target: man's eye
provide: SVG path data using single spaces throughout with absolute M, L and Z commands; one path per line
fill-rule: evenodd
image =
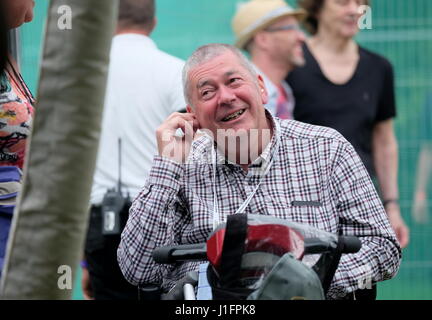
M 201 96 L 204 98 L 208 98 L 211 97 L 212 93 L 212 90 L 205 90 L 201 92 Z
M 228 81 L 231 83 L 235 83 L 241 80 L 240 78 L 232 78 Z

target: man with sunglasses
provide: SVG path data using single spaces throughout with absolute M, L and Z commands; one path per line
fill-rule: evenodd
M 302 47 L 305 40 L 305 36 L 299 27 L 299 21 L 304 17 L 305 12 L 301 10 L 294 10 L 282 0 L 253 0 L 240 5 L 232 21 L 232 27 L 236 37 L 235 46 L 248 52 L 252 62 L 258 74 L 262 76 L 269 95 L 269 100 L 266 107 L 273 115 L 283 119 L 293 119 L 294 99 L 291 89 L 284 79 L 289 72 L 295 68 L 305 64 Z

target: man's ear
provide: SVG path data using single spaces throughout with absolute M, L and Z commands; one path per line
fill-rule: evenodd
M 150 27 L 150 33 L 153 32 L 156 26 L 158 21 L 156 17 L 154 17 L 152 23 L 152 25 Z
M 193 111 L 192 107 L 188 104 L 186 107 L 186 111 L 189 113 L 193 113 Z
M 267 37 L 265 32 L 261 31 L 259 31 L 259 32 L 255 34 L 253 39 L 254 43 L 255 46 L 261 48 L 265 48 L 267 45 Z
M 268 93 L 264 83 L 264 81 L 261 75 L 258 75 L 257 79 L 258 81 L 258 86 L 260 91 L 261 101 L 263 105 L 267 104 L 268 100 Z

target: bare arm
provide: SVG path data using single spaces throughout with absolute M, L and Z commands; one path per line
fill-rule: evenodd
M 393 127 L 393 122 L 390 118 L 390 120 L 383 121 L 376 124 L 373 130 L 372 144 L 373 152 L 373 159 L 376 172 L 380 186 L 382 195 L 384 200 L 389 199 L 398 199 L 399 195 L 397 181 L 398 159 L 398 147 Z
M 425 192 L 427 184 L 431 177 L 432 171 L 432 143 L 426 143 L 422 146 L 419 157 L 417 170 L 416 189 L 417 192 Z
M 398 199 L 399 195 L 397 178 L 398 164 L 398 147 L 393 126 L 393 120 L 389 119 L 376 124 L 373 130 L 372 144 L 374 164 L 380 187 L 383 199 L 385 200 Z M 409 232 L 401 216 L 398 202 L 390 202 L 385 207 L 388 216 L 391 224 L 395 231 L 402 248 L 406 247 L 409 241 Z
M 425 223 L 428 221 L 427 208 L 428 208 L 427 201 L 426 191 L 428 183 L 432 177 L 432 143 L 429 142 L 422 145 L 418 161 L 417 168 L 416 184 L 415 189 L 414 202 L 413 206 L 412 215 L 416 222 L 421 223 Z

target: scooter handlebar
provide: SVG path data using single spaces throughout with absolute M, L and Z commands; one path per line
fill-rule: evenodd
M 164 246 L 156 248 L 153 252 L 153 258 L 155 262 L 162 264 L 168 264 L 175 263 L 179 261 L 206 260 L 207 258 L 206 247 L 206 243 L 201 243 L 197 244 L 190 244 L 180 245 Z M 316 238 L 305 239 L 305 254 L 309 254 L 322 253 L 334 250 L 336 250 L 336 244 Z M 342 254 L 359 252 L 361 246 L 361 242 L 356 236 L 338 236 L 339 247 Z
M 153 258 L 155 262 L 162 264 L 169 264 L 174 263 L 178 261 L 203 260 L 207 259 L 206 250 L 206 243 L 200 243 L 198 244 L 175 245 L 169 246 L 164 246 L 156 248 L 153 252 Z
M 342 247 L 341 252 L 344 253 L 355 253 L 359 251 L 362 245 L 361 242 L 358 237 L 354 236 L 339 236 L 339 242 L 342 242 Z

